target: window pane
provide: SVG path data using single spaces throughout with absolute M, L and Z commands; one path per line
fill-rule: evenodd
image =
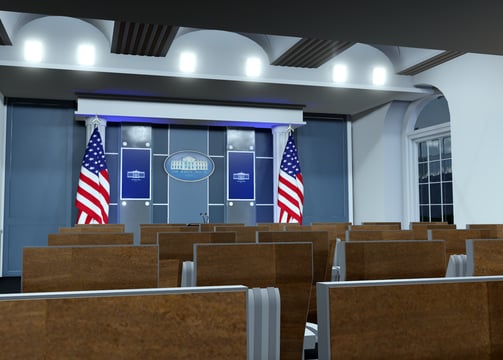
M 418 164 L 418 171 L 419 183 L 424 183 L 428 182 L 428 163 Z
M 442 163 L 442 181 L 452 181 L 452 166 L 450 158 L 449 160 L 443 160 Z
M 446 137 L 441 140 L 443 141 L 442 148 L 442 158 L 450 158 L 451 156 L 451 139 L 450 137 Z
M 419 196 L 420 204 L 429 204 L 429 193 L 428 184 L 424 184 L 419 186 Z
M 441 204 L 441 188 L 440 183 L 436 183 L 438 184 L 430 184 L 430 204 Z
M 418 144 L 418 161 L 421 162 L 427 161 L 427 146 L 426 142 L 422 142 Z
M 452 186 L 452 182 L 446 182 L 442 184 L 442 188 L 443 202 L 445 204 L 451 204 L 453 203 Z
M 420 206 L 420 221 L 423 222 L 428 222 L 430 221 L 429 212 L 429 206 Z
M 442 221 L 442 206 L 440 205 L 435 205 L 431 206 L 431 221 L 434 222 L 438 221 Z
M 430 162 L 430 167 L 429 165 L 430 173 L 430 182 L 440 182 L 440 161 L 432 161 L 434 162 Z
M 418 163 L 419 209 L 420 221 L 446 221 L 453 224 L 453 220 L 452 168 L 451 139 L 449 135 L 445 137 L 440 137 L 417 143 L 418 149 Z
M 439 148 L 440 141 L 437 138 L 436 140 L 432 140 L 428 141 L 428 145 L 429 159 L 430 161 L 434 160 L 438 160 L 440 155 Z
M 453 224 L 454 223 L 453 210 L 453 206 L 451 205 L 445 205 L 444 208 L 444 217 L 443 221 L 445 221 L 449 223 L 449 224 Z

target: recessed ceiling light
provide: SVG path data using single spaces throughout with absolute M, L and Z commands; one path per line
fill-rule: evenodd
M 184 52 L 180 54 L 180 58 L 179 67 L 180 71 L 185 72 L 194 72 L 196 67 L 196 57 L 194 53 L 190 52 Z
M 25 42 L 24 49 L 24 54 L 25 60 L 33 62 L 39 62 L 42 60 L 43 56 L 43 47 L 41 42 L 37 40 L 28 40 Z
M 93 45 L 83 44 L 78 46 L 77 53 L 77 60 L 80 65 L 94 65 L 95 61 L 95 49 Z
M 381 67 L 375 67 L 373 70 L 373 76 L 372 81 L 374 85 L 383 85 L 386 81 L 386 72 L 385 68 Z
M 347 68 L 345 65 L 339 64 L 335 64 L 333 68 L 333 81 L 336 82 L 345 82 L 347 79 Z
M 251 57 L 247 59 L 245 72 L 247 76 L 254 77 L 260 76 L 262 68 L 261 60 L 255 57 Z

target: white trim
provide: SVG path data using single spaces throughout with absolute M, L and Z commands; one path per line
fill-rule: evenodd
M 354 218 L 353 207 L 354 196 L 353 195 L 353 167 L 352 156 L 353 158 L 352 149 L 352 124 L 349 120 L 347 123 L 347 168 L 348 172 L 347 176 L 348 190 L 348 221 L 352 223 Z
M 402 228 L 408 228 L 413 221 L 419 221 L 419 190 L 417 162 L 418 155 L 416 143 L 438 137 L 446 136 L 450 136 L 450 122 L 440 124 L 421 129 L 414 130 L 415 124 L 420 113 L 430 102 L 438 98 L 441 94 L 435 94 L 411 103 L 404 117 L 404 125 L 402 129 L 402 134 L 403 168 L 405 172 L 403 179 L 403 215 Z
M 78 109 L 74 114 L 84 116 L 93 116 L 97 114 L 101 117 L 107 118 L 117 117 L 158 119 L 170 123 L 187 123 L 189 118 L 193 124 L 204 125 L 235 126 L 251 126 L 258 124 L 269 126 L 282 125 L 305 125 L 302 109 L 266 108 L 239 106 L 209 105 L 203 104 L 187 104 L 117 100 L 89 99 L 77 99 Z
M 6 139 L 7 111 L 7 107 L 4 103 L 4 97 L 0 92 L 0 143 L 4 145 L 0 145 L 0 276 L 3 276 L 3 266 L 4 230 L 4 218 L 5 196 L 5 166 Z

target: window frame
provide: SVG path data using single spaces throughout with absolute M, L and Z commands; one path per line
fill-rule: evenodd
M 408 208 L 408 218 L 412 221 L 419 221 L 420 217 L 419 202 L 419 189 L 418 154 L 418 144 L 421 142 L 444 137 L 451 137 L 450 122 L 444 123 L 421 129 L 411 131 L 407 137 L 408 154 L 407 169 L 409 193 L 411 197 Z

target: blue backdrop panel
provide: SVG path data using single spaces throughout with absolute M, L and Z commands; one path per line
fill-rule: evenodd
M 228 153 L 228 200 L 255 200 L 255 181 L 254 176 L 255 172 L 254 167 L 254 159 L 255 157 L 254 152 L 230 151 Z
M 122 148 L 122 155 L 121 186 L 121 199 L 141 199 L 150 200 L 150 163 L 151 149 Z

